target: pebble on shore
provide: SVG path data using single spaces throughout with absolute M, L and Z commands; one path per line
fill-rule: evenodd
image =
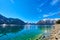
M 48 39 L 49 40 L 60 40 L 60 24 L 55 24 L 55 29 L 53 29 Z

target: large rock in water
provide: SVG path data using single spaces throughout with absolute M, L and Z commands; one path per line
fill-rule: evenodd
M 25 24 L 22 20 L 15 18 L 7 18 L 5 17 L 0 14 L 0 24 L 15 24 L 24 25 Z

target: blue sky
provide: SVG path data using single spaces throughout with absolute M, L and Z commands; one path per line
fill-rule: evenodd
M 26 22 L 36 22 L 42 19 L 47 18 L 60 18 L 60 0 L 0 0 L 0 14 L 1 14 L 9 18 L 11 17 L 14 18 L 18 18 Z

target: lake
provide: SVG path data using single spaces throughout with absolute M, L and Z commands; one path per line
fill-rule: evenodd
M 45 39 L 42 37 L 48 37 L 53 29 L 54 29 L 54 26 L 50 25 L 25 25 L 23 26 L 8 26 L 4 28 L 0 26 L 0 40 L 36 40 L 41 39 L 39 40 L 43 39 L 41 40 Z

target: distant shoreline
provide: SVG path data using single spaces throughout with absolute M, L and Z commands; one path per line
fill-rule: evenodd
M 22 25 L 16 24 L 0 24 L 0 26 L 20 26 Z

